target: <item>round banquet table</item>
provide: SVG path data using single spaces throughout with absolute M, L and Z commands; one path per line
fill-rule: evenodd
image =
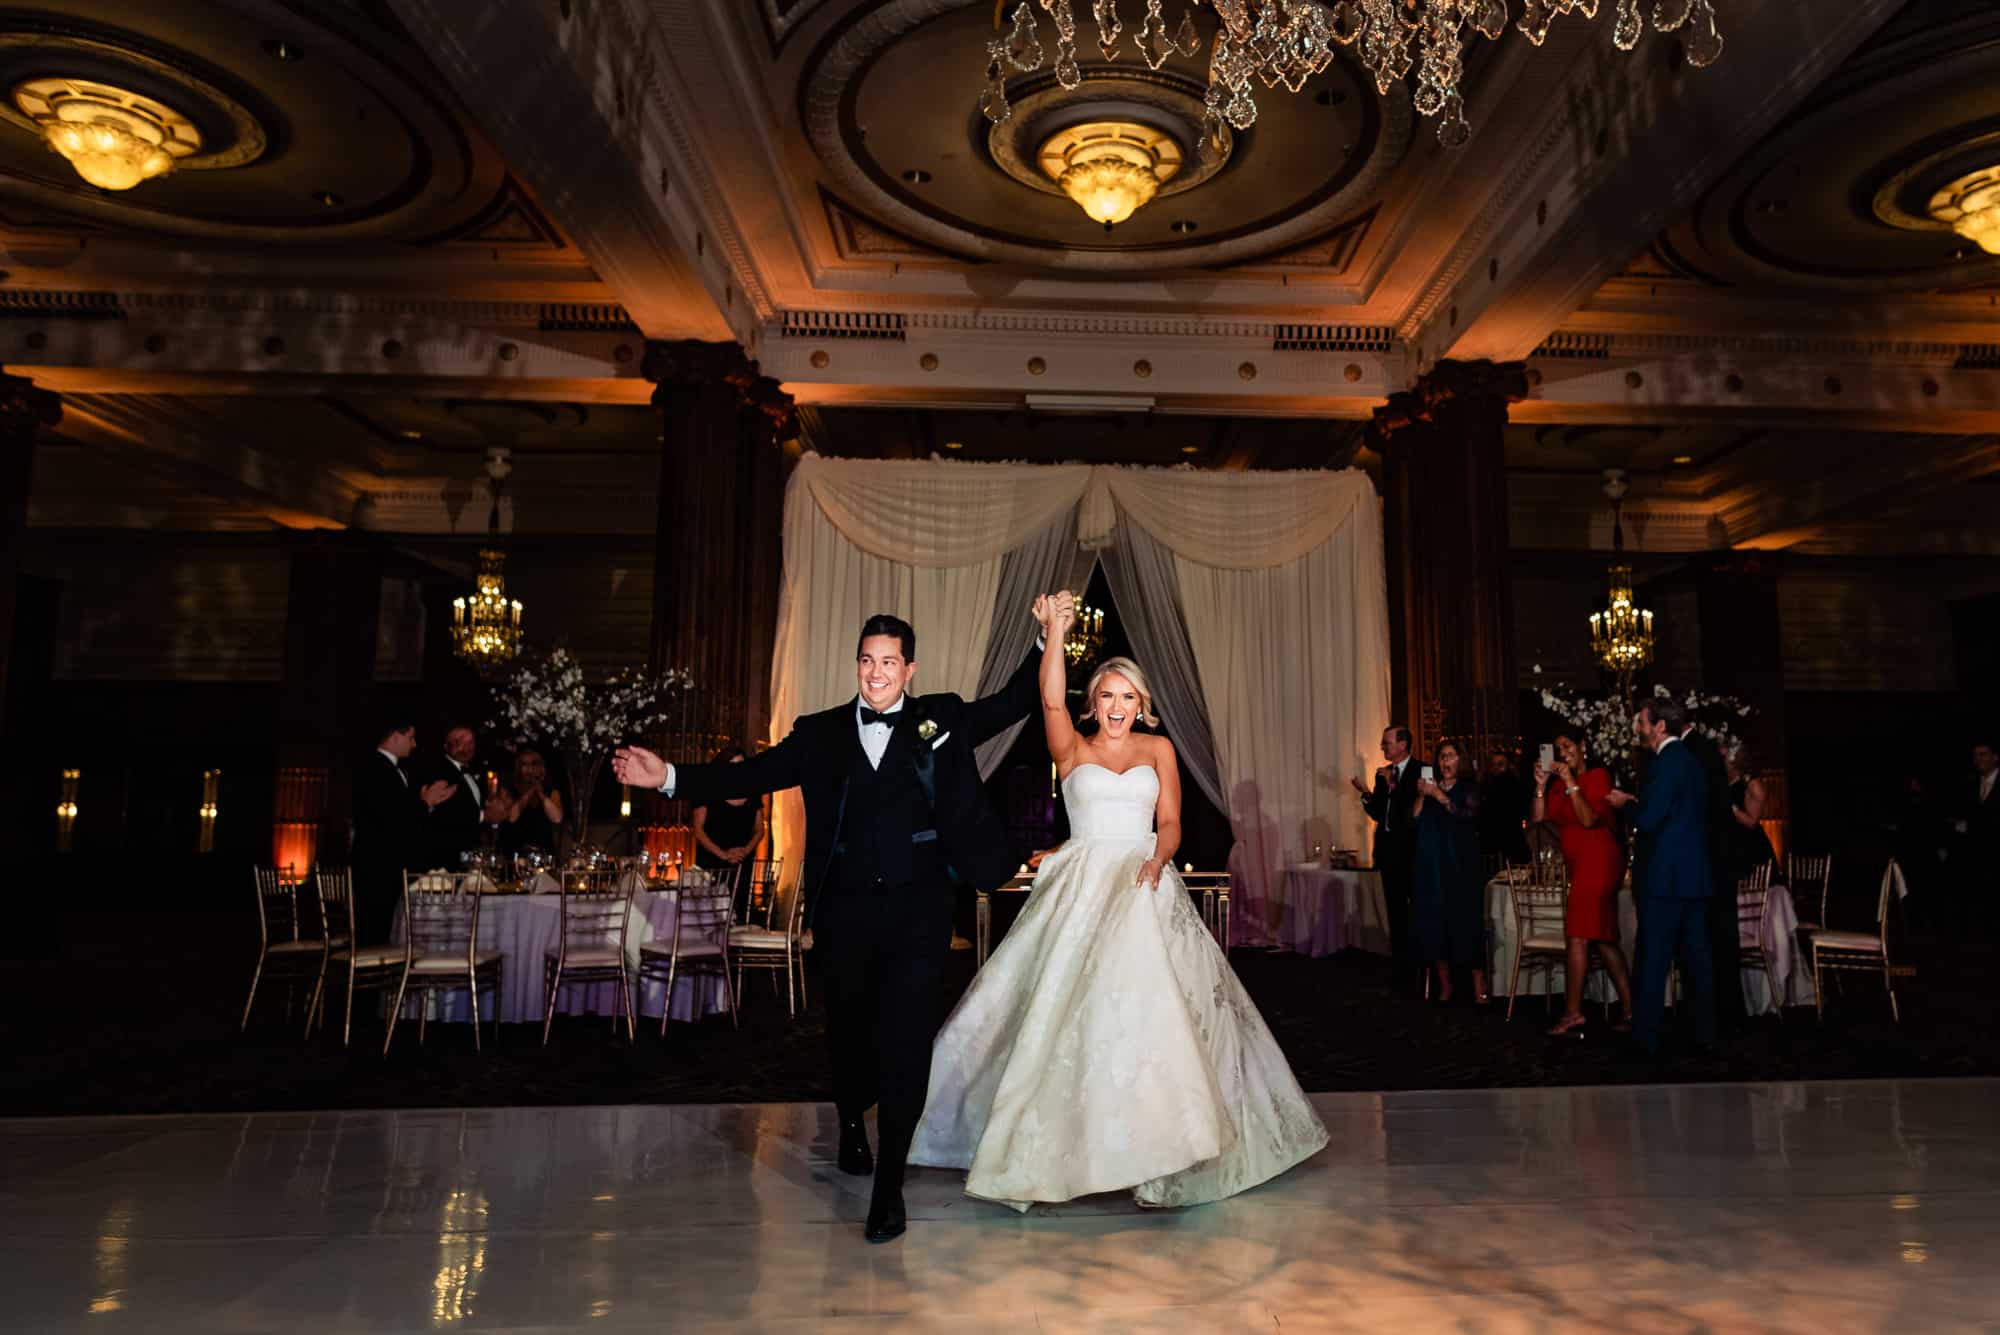
M 1816 998 L 1811 971 L 1797 960 L 1797 914 L 1787 887 L 1773 884 L 1769 891 L 1761 938 L 1784 1005 L 1813 1006 Z M 1508 996 L 1519 938 L 1513 902 L 1505 876 L 1496 878 L 1487 885 L 1487 916 L 1491 966 L 1489 977 L 1493 996 Z M 1746 1008 L 1754 1016 L 1776 1011 L 1771 982 L 1762 968 L 1751 966 L 1740 969 Z M 1635 964 L 1638 930 L 1636 902 L 1628 883 L 1618 894 L 1620 941 L 1629 966 Z M 1561 966 L 1548 970 L 1522 967 L 1521 995 L 1540 995 L 1561 988 Z M 1589 980 L 1587 1000 L 1600 1003 L 1613 997 L 1608 977 L 1599 971 Z M 1755 945 L 1749 924 L 1741 928 L 1741 945 Z
M 479 919 L 479 947 L 499 950 L 503 956 L 499 990 L 500 1020 L 504 1023 L 541 1023 L 545 1011 L 544 955 L 556 946 L 561 920 L 561 896 L 555 893 L 488 894 L 481 896 Z M 634 889 L 626 939 L 627 970 L 634 980 L 633 1000 L 640 1015 L 659 1017 L 664 999 L 664 982 L 650 979 L 641 987 L 636 984 L 640 945 L 651 941 L 671 942 L 677 919 L 677 895 L 673 887 Z M 686 1021 L 729 1009 L 728 991 L 720 978 L 710 975 L 676 978 L 671 1019 Z M 616 984 L 564 984 L 558 998 L 558 1013 L 612 1015 L 616 1005 Z M 468 994 L 462 990 L 436 995 L 432 1019 L 463 1022 L 471 1015 Z M 482 988 L 481 1020 L 492 1020 L 492 991 Z M 392 942 L 404 940 L 403 913 L 399 907 L 392 928 Z
M 1266 901 L 1248 901 L 1239 890 L 1232 898 L 1232 941 L 1238 944 L 1264 944 L 1315 957 L 1329 955 L 1350 947 L 1385 954 L 1389 952 L 1387 908 L 1380 875 L 1372 869 L 1332 868 L 1313 862 L 1284 868 L 1272 882 L 1276 897 Z

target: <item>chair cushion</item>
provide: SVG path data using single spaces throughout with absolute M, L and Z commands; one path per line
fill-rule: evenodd
M 411 965 L 414 973 L 443 974 L 464 971 L 466 964 L 463 954 L 455 952 L 449 955 L 421 956 Z M 497 950 L 479 951 L 475 958 L 476 967 L 483 968 L 500 960 L 503 954 Z
M 1882 949 L 1881 940 L 1877 935 L 1837 931 L 1817 931 L 1813 938 L 1815 945 L 1835 950 L 1880 954 Z
M 269 953 L 274 955 L 285 954 L 316 954 L 322 951 L 323 943 L 315 938 L 306 940 L 286 941 L 273 943 L 267 948 Z
M 333 952 L 333 959 L 342 963 L 352 960 L 358 968 L 381 967 L 401 964 L 405 960 L 406 948 L 401 945 L 379 945 L 350 950 L 344 949 Z M 424 957 L 417 954 L 416 959 L 420 961 Z
M 729 940 L 732 947 L 760 950 L 783 951 L 790 940 L 786 933 L 758 927 L 738 927 L 731 930 Z
M 1527 936 L 1521 943 L 1521 949 L 1541 951 L 1565 951 L 1567 947 L 1566 939 L 1561 936 L 1536 934 Z
M 614 947 L 572 947 L 563 958 L 566 967 L 587 968 L 606 968 L 615 967 L 622 963 L 620 952 Z M 556 960 L 560 953 L 552 947 L 545 952 L 546 959 Z

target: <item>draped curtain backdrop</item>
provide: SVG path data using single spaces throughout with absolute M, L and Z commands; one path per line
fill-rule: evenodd
M 1192 470 L 830 459 L 807 455 L 792 474 L 785 505 L 783 579 L 773 677 L 772 741 L 784 737 L 798 716 L 854 697 L 854 634 L 867 615 L 889 611 L 918 629 L 918 691 L 975 695 L 1000 684 L 1033 644 L 1032 596 L 1060 587 L 1088 553 L 1102 559 L 1121 618 L 1155 689 L 1156 707 L 1190 777 L 1229 816 L 1237 845 L 1230 862 L 1247 937 L 1266 936 L 1279 870 L 1318 842 L 1359 849 L 1369 827 L 1347 777 L 1372 773 L 1376 738 L 1389 719 L 1389 651 L 1379 502 L 1361 472 L 1213 473 Z M 775 804 L 776 836 L 794 873 L 804 814 L 795 793 Z M 981 771 L 991 774 L 1013 740 L 1011 733 L 980 750 Z

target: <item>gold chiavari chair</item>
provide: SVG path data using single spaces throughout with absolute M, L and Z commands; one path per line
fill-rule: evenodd
M 615 983 L 617 990 L 612 1019 L 614 1030 L 622 1012 L 629 1042 L 635 1034 L 630 977 L 626 962 L 626 945 L 632 896 L 631 882 L 614 870 L 564 871 L 560 876 L 560 925 L 557 945 L 544 952 L 545 1008 L 543 1043 L 547 1043 L 561 986 L 583 983 Z
M 728 948 L 735 967 L 734 997 L 739 1005 L 744 992 L 743 977 L 746 970 L 771 972 L 775 994 L 778 971 L 784 971 L 789 1016 L 796 1018 L 798 1006 L 805 1004 L 805 995 L 802 886 L 779 889 L 761 911 L 765 923 L 732 927 L 728 934 Z
M 397 995 L 391 1010 L 390 1034 L 386 1035 L 382 1051 L 386 1056 L 393 1031 L 393 1017 L 398 1010 L 415 956 L 414 946 L 407 938 L 401 945 L 360 946 L 356 937 L 351 872 L 346 868 L 318 867 L 314 873 L 324 932 L 330 940 L 339 939 L 345 943 L 331 949 L 308 1016 L 307 1029 L 310 1033 L 316 1018 L 323 1021 L 326 977 L 331 973 L 344 972 L 346 985 L 342 1037 L 344 1048 L 350 1041 L 354 993 L 362 988 L 385 990 L 393 986 Z
M 1508 887 L 1515 913 L 1516 949 L 1511 974 L 1506 1018 L 1511 1021 L 1514 1004 L 1520 993 L 1520 978 L 1524 965 L 1545 974 L 1545 1008 L 1553 1003 L 1556 970 L 1567 967 L 1566 906 L 1569 887 L 1567 865 L 1558 852 L 1537 851 L 1527 864 L 1510 864 L 1507 870 Z
M 1881 973 L 1894 1021 L 1901 1022 L 1893 978 L 1915 976 L 1914 966 L 1892 964 L 1889 937 L 1891 895 L 1902 883 L 1902 872 L 1892 859 L 1884 873 L 1876 910 L 1876 930 L 1874 934 L 1835 931 L 1823 927 L 1811 936 L 1812 965 L 1817 996 L 1816 1003 L 1819 1020 L 1824 1019 L 1825 973 L 1845 971 Z
M 1782 1022 L 1785 998 L 1774 971 L 1774 963 L 1764 945 L 1764 928 L 1774 864 L 1768 860 L 1738 882 L 1736 897 L 1739 947 L 1738 969 L 1761 968 L 1766 976 L 1774 1009 Z
M 482 985 L 490 990 L 493 1006 L 493 1026 L 496 1043 L 499 1036 L 502 953 L 496 949 L 481 949 L 477 940 L 484 879 L 479 873 L 433 873 L 405 874 L 405 931 L 414 953 L 409 973 L 409 990 L 419 1005 L 419 1044 L 424 1042 L 431 999 L 463 989 L 469 993 L 475 1051 L 480 1051 L 479 999 Z M 401 1012 L 390 1016 L 390 1040 Z
M 1230 874 L 1225 872 L 1182 873 L 1181 879 L 1191 893 L 1199 900 L 1202 921 L 1226 953 L 1230 944 L 1229 899 L 1231 884 Z
M 328 944 L 325 938 L 310 938 L 303 935 L 298 889 L 290 867 L 252 867 L 259 926 L 259 953 L 239 1028 L 246 1031 L 259 987 L 266 978 L 286 982 L 286 1021 L 289 1025 L 294 988 L 297 983 L 315 978 L 324 971 Z
M 1786 884 L 1795 906 L 1799 929 L 1804 932 L 1818 929 L 1826 925 L 1832 865 L 1832 854 L 1804 855 L 1794 852 L 1787 854 Z
M 684 973 L 693 977 L 718 976 L 723 979 L 733 1025 L 738 1024 L 738 1000 L 732 981 L 730 961 L 733 920 L 733 896 L 729 885 L 684 879 L 677 892 L 675 929 L 670 941 L 645 942 L 640 945 L 640 979 L 661 979 L 664 983 L 660 1033 L 665 1036 L 677 980 Z M 697 1004 L 695 1014 L 699 1020 L 702 1008 Z

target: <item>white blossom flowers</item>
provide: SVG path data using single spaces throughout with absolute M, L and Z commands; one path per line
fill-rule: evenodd
M 1616 694 L 1598 697 L 1545 688 L 1539 692 L 1542 706 L 1580 732 L 1585 746 L 1595 762 L 1617 770 L 1637 745 L 1624 699 Z M 1692 690 L 1678 693 L 1661 684 L 1653 688 L 1653 699 L 1680 699 L 1696 729 L 1713 739 L 1725 753 L 1739 741 L 1729 723 L 1751 716 L 1753 708 L 1734 698 Z

